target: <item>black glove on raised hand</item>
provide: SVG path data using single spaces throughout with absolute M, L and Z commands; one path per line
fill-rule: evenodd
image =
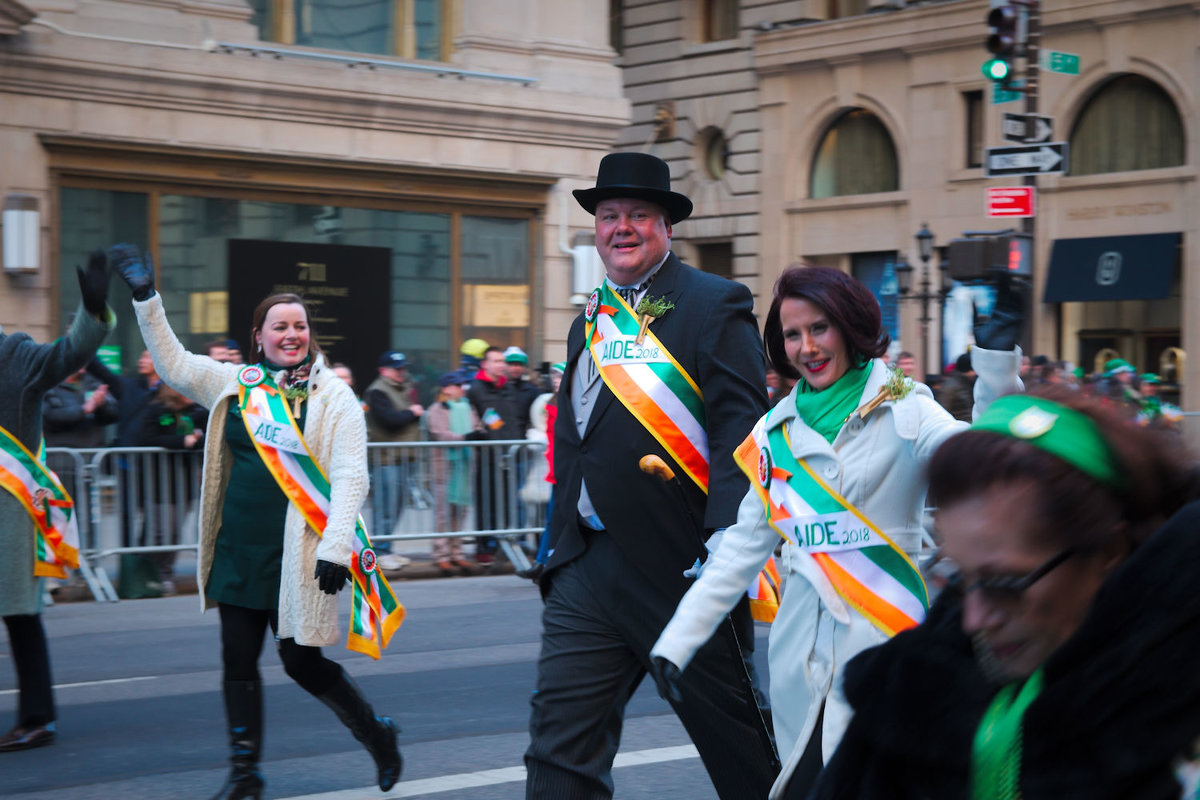
M 681 672 L 677 666 L 662 656 L 656 656 L 651 661 L 650 673 L 656 685 L 659 695 L 665 700 L 675 703 L 682 703 L 682 696 L 679 686 Z
M 138 301 L 143 301 L 153 296 L 155 292 L 154 285 L 155 280 L 153 262 L 149 252 L 143 256 L 135 245 L 123 243 L 112 246 L 109 250 L 109 257 L 115 270 L 119 273 L 132 291 L 133 298 Z
M 86 311 L 99 318 L 105 314 L 106 306 L 106 298 L 110 277 L 107 265 L 107 260 L 103 251 L 95 250 L 90 256 L 86 273 L 82 267 L 76 267 L 82 298 L 82 302 Z
M 997 287 L 997 295 L 992 314 L 982 323 L 976 314 L 974 332 L 976 344 L 985 350 L 1010 351 L 1014 349 L 1020 340 L 1024 316 L 1024 295 L 1014 280 L 1006 275 L 999 279 Z
M 342 565 L 318 559 L 316 563 L 316 567 L 314 576 L 318 581 L 320 589 L 327 594 L 333 595 L 338 593 L 343 588 L 349 577 L 349 569 Z

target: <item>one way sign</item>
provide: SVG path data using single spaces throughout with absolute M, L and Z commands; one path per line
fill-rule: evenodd
M 1052 137 L 1052 118 L 1044 115 L 1031 115 L 1012 113 L 1004 113 L 1002 119 L 1002 133 L 1005 141 L 1020 143 L 1041 143 L 1046 142 Z M 1034 135 L 1027 138 L 1027 116 L 1033 116 L 1035 124 Z
M 1031 175 L 1061 173 L 1067 170 L 1068 142 L 1054 142 L 1050 143 L 988 148 L 984 175 L 991 177 Z

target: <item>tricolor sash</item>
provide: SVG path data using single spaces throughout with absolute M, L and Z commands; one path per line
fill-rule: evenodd
M 628 303 L 605 282 L 591 296 L 585 309 L 585 340 L 601 377 L 612 392 L 630 412 L 655 438 L 695 484 L 707 494 L 709 476 L 709 452 L 703 395 L 697 384 L 652 332 L 647 331 L 639 345 L 640 319 Z M 748 590 L 753 618 L 763 622 L 772 622 L 778 607 L 779 578 L 771 561 Z
M 34 524 L 34 553 L 33 576 L 66 578 L 66 568 L 79 568 L 79 536 L 73 501 L 56 476 L 44 463 L 44 440 L 39 448 L 39 455 L 35 456 L 10 432 L 0 426 L 0 485 L 21 502 Z
M 285 399 L 272 379 L 262 367 L 250 364 L 239 372 L 239 404 L 243 421 L 259 455 L 285 495 L 318 534 L 322 535 L 327 525 L 330 500 L 330 485 L 327 477 L 309 450 Z M 354 556 L 350 568 L 353 586 L 351 619 L 346 647 L 378 659 L 404 618 L 405 612 L 382 573 L 378 569 L 361 514 L 356 521 L 353 548 Z
M 585 338 L 593 360 L 605 384 L 638 421 L 654 436 L 689 477 L 707 493 L 709 456 L 703 396 L 697 384 L 654 335 L 648 331 L 640 345 L 636 341 L 640 325 L 638 317 L 628 303 L 605 283 L 591 295 L 585 310 Z
M 888 636 L 921 623 L 928 609 L 928 597 L 923 578 L 909 556 L 860 511 L 817 476 L 808 464 L 794 457 L 785 424 L 767 431 L 764 417 L 735 452 L 735 459 L 763 501 L 768 522 L 784 539 L 805 548 L 842 598 Z

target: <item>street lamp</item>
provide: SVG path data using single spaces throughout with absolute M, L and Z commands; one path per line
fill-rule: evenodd
M 921 229 L 915 236 L 918 252 L 922 265 L 920 292 L 910 294 L 914 269 L 901 255 L 895 268 L 901 299 L 914 300 L 921 302 L 922 365 L 928 375 L 928 325 L 932 320 L 929 314 L 929 304 L 931 300 L 943 301 L 950 288 L 946 285 L 948 274 L 948 265 L 944 260 L 939 263 L 938 285 L 936 290 L 931 289 L 929 263 L 933 255 L 935 235 L 929 230 L 927 223 L 922 223 Z

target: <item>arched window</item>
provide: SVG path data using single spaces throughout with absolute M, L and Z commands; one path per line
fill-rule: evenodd
M 897 156 L 894 144 L 888 131 L 875 115 L 863 109 L 854 109 L 840 116 L 826 132 L 817 151 L 813 164 L 810 196 L 814 198 L 892 191 L 899 189 Z
M 1102 85 L 1087 102 L 1074 125 L 1070 138 L 1069 175 L 1080 175 L 1161 168 L 1185 164 L 1185 145 L 1182 121 L 1173 101 L 1159 85 L 1149 79 L 1135 75 L 1121 75 Z

